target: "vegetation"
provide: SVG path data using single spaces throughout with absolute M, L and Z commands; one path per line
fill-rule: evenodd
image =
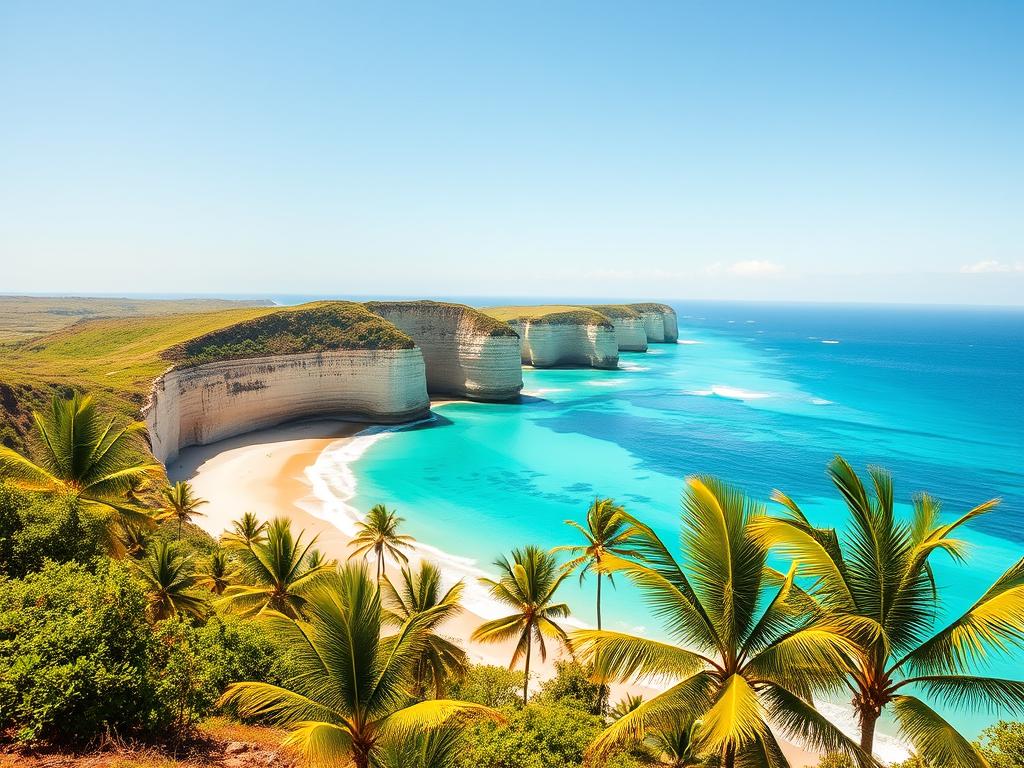
M 224 546 L 231 549 L 246 549 L 258 544 L 265 542 L 268 525 L 267 521 L 261 521 L 251 512 L 246 512 L 239 520 L 233 521 L 231 531 L 223 534 L 221 538 Z
M 535 324 L 603 326 L 613 328 L 610 318 L 593 309 L 579 306 L 559 305 L 543 305 L 539 306 L 515 306 L 486 308 L 482 311 L 494 318 L 506 322 L 529 322 Z
M 430 309 L 432 316 L 447 317 L 456 322 L 468 322 L 473 331 L 493 337 L 507 336 L 516 336 L 505 322 L 496 319 L 486 312 L 461 304 L 424 300 L 417 301 L 370 301 L 364 305 L 369 311 L 387 318 L 389 313 L 410 308 Z
M 197 584 L 190 557 L 181 553 L 174 544 L 164 541 L 156 543 L 149 555 L 135 564 L 139 576 L 145 585 L 148 598 L 150 614 L 154 621 L 159 621 L 182 614 L 201 618 L 206 608 L 204 601 L 193 591 Z
M 537 645 L 543 662 L 547 657 L 547 638 L 564 647 L 569 644 L 565 630 L 554 619 L 567 617 L 571 611 L 566 603 L 554 601 L 555 593 L 568 574 L 559 569 L 553 556 L 534 545 L 512 551 L 511 559 L 499 558 L 494 564 L 502 575 L 498 580 L 483 578 L 479 581 L 489 589 L 490 594 L 496 601 L 514 609 L 515 613 L 481 624 L 472 635 L 472 640 L 487 643 L 515 641 L 516 645 L 509 666 L 512 670 L 522 658 L 524 663 L 523 694 L 524 706 L 528 701 L 530 666 L 533 644 Z
M 365 519 L 357 523 L 357 532 L 348 545 L 355 550 L 349 556 L 350 560 L 360 556 L 366 557 L 372 552 L 376 559 L 376 580 L 379 585 L 385 569 L 385 555 L 404 563 L 409 560 L 402 550 L 412 548 L 413 537 L 397 532 L 403 520 L 394 510 L 388 511 L 385 506 L 378 504 L 371 508 Z
M 407 691 L 430 630 L 431 613 L 418 614 L 403 623 L 393 635 L 382 637 L 383 615 L 379 590 L 360 565 L 350 564 L 325 579 L 310 595 L 304 609 L 306 620 L 296 621 L 273 611 L 264 617 L 269 630 L 292 650 L 295 670 L 281 687 L 261 682 L 239 682 L 228 687 L 222 701 L 237 708 L 240 714 L 268 718 L 292 729 L 286 742 L 300 747 L 309 760 L 317 763 L 350 759 L 357 768 L 368 768 L 373 758 L 392 740 L 403 741 L 418 729 L 435 727 L 456 716 L 485 716 L 501 719 L 498 713 L 480 704 L 444 699 L 408 703 Z
M 195 496 L 191 484 L 186 481 L 179 481 L 163 489 L 161 493 L 163 504 L 163 518 L 177 521 L 178 538 L 180 538 L 182 525 L 191 522 L 194 517 L 204 514 L 198 511 L 199 507 L 206 504 L 206 500 Z
M 802 564 L 804 574 L 816 580 L 810 590 L 819 613 L 843 618 L 846 630 L 867 625 L 874 629 L 870 636 L 846 634 L 854 642 L 846 682 L 852 691 L 862 733 L 861 748 L 870 754 L 877 720 L 885 708 L 891 711 L 902 733 L 927 761 L 952 768 L 982 765 L 978 750 L 915 692 L 955 707 L 977 707 L 992 703 L 1012 712 L 1024 713 L 1024 682 L 974 675 L 971 671 L 985 663 L 987 651 L 1003 655 L 1024 645 L 1024 558 L 1009 568 L 965 614 L 934 634 L 935 596 L 931 557 L 941 551 L 962 562 L 966 545 L 952 535 L 960 526 L 996 508 L 996 500 L 977 506 L 950 523 L 940 523 L 938 502 L 924 494 L 915 499 L 913 519 L 905 524 L 896 518 L 893 506 L 894 490 L 891 476 L 882 470 L 869 469 L 873 498 L 848 463 L 837 457 L 828 470 L 851 515 L 845 533 L 814 528 L 793 500 L 778 491 L 774 496 L 788 514 L 762 524 L 763 539 Z

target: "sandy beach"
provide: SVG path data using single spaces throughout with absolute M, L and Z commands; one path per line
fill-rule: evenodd
M 304 530 L 305 538 L 317 536 L 316 546 L 327 556 L 342 562 L 349 556 L 350 535 L 321 515 L 325 515 L 325 500 L 315 493 L 312 469 L 328 450 L 335 451 L 352 444 L 353 438 L 368 428 L 368 424 L 331 420 L 318 420 L 289 424 L 236 437 L 210 445 L 187 448 L 167 467 L 170 480 L 189 480 L 198 495 L 209 501 L 196 523 L 216 538 L 245 512 L 252 512 L 262 519 L 284 516 L 291 518 L 295 531 Z M 461 614 L 443 627 L 443 633 L 464 645 L 474 662 L 506 666 L 512 652 L 512 643 L 489 645 L 468 642 L 469 635 L 484 619 L 498 615 L 494 607 L 482 604 L 480 588 L 472 582 L 477 569 L 467 563 L 461 568 L 443 567 L 448 582 L 462 577 L 467 583 L 467 593 L 475 593 L 476 611 L 464 608 Z M 781 743 L 794 768 L 809 768 L 817 765 L 817 756 L 788 743 Z M 545 663 L 535 658 L 531 667 L 537 681 L 551 676 L 557 656 L 550 655 Z M 657 692 L 647 685 L 613 686 L 613 701 L 628 692 L 649 697 Z M 425 543 L 419 543 L 409 559 L 414 564 L 421 559 L 437 559 L 438 552 Z M 398 565 L 389 561 L 388 570 L 396 570 Z

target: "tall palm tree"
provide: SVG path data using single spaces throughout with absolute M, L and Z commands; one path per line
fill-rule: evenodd
M 297 537 L 293 536 L 290 521 L 286 518 L 274 518 L 267 527 L 265 541 L 257 541 L 247 548 L 238 550 L 242 579 L 245 583 L 228 586 L 217 604 L 250 617 L 267 610 L 275 611 L 292 618 L 298 618 L 300 610 L 305 601 L 304 595 L 318 579 L 334 570 L 332 563 L 309 568 L 305 559 L 317 540 L 316 535 L 307 543 L 303 543 L 304 530 Z
M 221 535 L 223 546 L 234 549 L 246 549 L 258 543 L 262 543 L 266 538 L 267 522 L 259 520 L 253 512 L 245 512 L 241 518 L 232 522 L 232 530 Z
M 195 495 L 191 484 L 187 481 L 178 481 L 173 484 L 162 489 L 161 494 L 163 505 L 163 518 L 177 520 L 177 538 L 180 539 L 183 522 L 192 522 L 193 517 L 204 515 L 198 511 L 198 507 L 207 504 L 206 500 Z
M 408 559 L 401 549 L 410 549 L 414 540 L 411 536 L 398 534 L 398 528 L 404 521 L 394 510 L 388 511 L 384 505 L 378 504 L 371 508 L 365 519 L 357 524 L 357 532 L 348 545 L 355 548 L 349 559 L 374 553 L 377 560 L 377 582 L 379 586 L 384 570 L 384 556 L 388 555 L 404 564 L 408 563 Z
M 269 631 L 291 650 L 293 675 L 282 687 L 260 682 L 243 682 L 228 686 L 221 703 L 235 705 L 239 714 L 269 719 L 292 729 L 285 743 L 300 747 L 312 764 L 351 760 L 357 768 L 367 768 L 385 753 L 385 745 L 440 727 L 455 717 L 490 717 L 500 720 L 500 714 L 482 705 L 453 700 L 430 700 L 407 705 L 414 665 L 425 646 L 431 620 L 429 612 L 416 615 L 401 625 L 394 635 L 382 637 L 383 619 L 379 588 L 369 578 L 363 565 L 350 564 L 322 580 L 310 593 L 304 610 L 307 620 L 293 620 L 272 610 L 263 617 Z
M 427 625 L 426 645 L 414 668 L 412 696 L 422 699 L 430 689 L 436 699 L 442 697 L 445 682 L 462 680 L 468 671 L 469 661 L 464 649 L 436 633 L 436 629 L 461 611 L 460 601 L 464 585 L 460 580 L 443 594 L 440 569 L 434 563 L 422 562 L 417 572 L 407 566 L 402 568 L 401 575 L 396 584 L 386 575 L 381 585 L 385 622 L 395 626 L 400 626 L 414 617 L 425 614 L 431 617 Z
M 510 615 L 481 624 L 471 635 L 473 641 L 496 643 L 513 639 L 517 641 L 509 667 L 513 670 L 520 659 L 524 658 L 523 704 L 527 703 L 532 646 L 537 644 L 543 662 L 547 656 L 545 637 L 564 647 L 568 647 L 567 633 L 554 619 L 569 617 L 570 609 L 565 602 L 554 603 L 555 592 L 569 574 L 559 569 L 554 556 L 538 547 L 531 545 L 521 549 L 513 549 L 510 559 L 501 557 L 493 563 L 502 574 L 498 580 L 483 578 L 479 582 L 488 588 L 493 598 L 515 610 Z
M 582 661 L 593 663 L 598 679 L 627 679 L 653 676 L 670 680 L 672 685 L 608 726 L 591 747 L 591 756 L 600 756 L 618 746 L 637 743 L 666 722 L 702 722 L 694 735 L 693 750 L 718 757 L 725 768 L 743 765 L 787 766 L 771 727 L 800 738 L 811 748 L 845 752 L 867 766 L 870 761 L 857 746 L 814 709 L 810 699 L 815 692 L 839 690 L 844 655 L 854 647 L 841 624 L 809 616 L 809 600 L 794 583 L 795 568 L 783 577 L 766 566 L 767 550 L 754 536 L 751 524 L 764 515 L 764 507 L 711 477 L 688 478 L 681 517 L 683 558 L 678 562 L 651 528 L 627 515 L 636 533 L 632 546 L 641 554 L 636 562 L 606 555 L 601 568 L 628 575 L 663 622 L 669 641 L 663 642 L 619 632 L 584 630 L 573 633 L 573 645 Z
M 164 540 L 155 544 L 150 554 L 145 558 L 135 563 L 135 570 L 146 586 L 149 599 L 151 616 L 156 622 L 181 614 L 200 618 L 205 612 L 205 602 L 191 591 L 196 585 L 196 579 L 190 558 L 178 551 L 175 544 Z
M 879 628 L 870 641 L 859 643 L 847 681 L 861 726 L 861 748 L 868 753 L 872 752 L 876 722 L 884 710 L 890 709 L 901 731 L 925 759 L 948 768 L 979 768 L 986 764 L 971 743 L 916 694 L 922 694 L 951 706 L 993 706 L 1024 714 L 1024 682 L 973 675 L 989 653 L 1002 654 L 1024 647 L 1024 558 L 1010 567 L 966 613 L 935 633 L 937 592 L 931 562 L 933 554 L 943 550 L 956 561 L 964 561 L 966 543 L 951 536 L 959 527 L 996 507 L 998 500 L 987 501 L 948 523 L 939 522 L 940 504 L 925 494 L 915 498 L 911 520 L 902 523 L 895 515 L 892 477 L 882 469 L 870 468 L 871 495 L 850 465 L 839 456 L 829 465 L 829 474 L 849 510 L 850 524 L 842 531 L 815 528 L 793 500 L 777 490 L 772 496 L 785 510 L 780 518 L 761 521 L 762 540 L 801 563 L 802 572 L 816 581 L 809 589 L 826 612 L 869 620 Z
M 225 590 L 232 582 L 235 576 L 235 565 L 229 552 L 219 547 L 210 554 L 203 570 L 198 573 L 197 584 L 208 589 L 216 595 L 222 595 Z
M 605 576 L 612 582 L 612 575 L 602 573 L 600 567 L 602 558 L 606 553 L 622 557 L 633 557 L 636 553 L 627 546 L 633 533 L 623 517 L 624 509 L 609 498 L 599 499 L 594 500 L 588 510 L 585 527 L 571 520 L 566 520 L 565 524 L 574 527 L 584 538 L 587 543 L 580 545 L 571 545 L 556 547 L 551 552 L 569 552 L 573 557 L 562 566 L 568 572 L 578 571 L 581 585 L 588 572 L 593 571 L 596 575 L 596 606 L 597 628 L 602 630 L 601 597 L 602 582 Z
M 149 510 L 128 497 L 139 481 L 162 474 L 162 465 L 145 457 L 145 450 L 139 438 L 146 428 L 140 421 L 118 426 L 115 419 L 107 419 L 98 412 L 90 396 L 75 394 L 70 400 L 54 396 L 47 413 L 33 412 L 34 429 L 34 452 L 38 460 L 34 461 L 0 445 L 0 479 L 21 490 L 70 497 L 76 506 L 102 515 L 108 519 L 108 545 L 113 554 L 124 554 L 118 535 L 121 528 L 130 524 L 151 527 L 154 520 Z

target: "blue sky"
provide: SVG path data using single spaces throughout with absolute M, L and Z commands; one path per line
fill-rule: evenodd
M 64 3 L 6 1 L 0 11 L 0 292 L 253 292 L 457 295 L 570 295 L 986 303 L 1024 303 L 1024 4 L 1018 2 L 838 3 L 278 3 L 274 2 Z

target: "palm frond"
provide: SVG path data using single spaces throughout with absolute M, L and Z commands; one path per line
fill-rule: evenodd
M 931 764 L 945 768 L 988 768 L 987 760 L 957 730 L 921 700 L 911 696 L 899 695 L 892 702 L 892 711 L 903 735 L 912 743 L 916 751 Z

